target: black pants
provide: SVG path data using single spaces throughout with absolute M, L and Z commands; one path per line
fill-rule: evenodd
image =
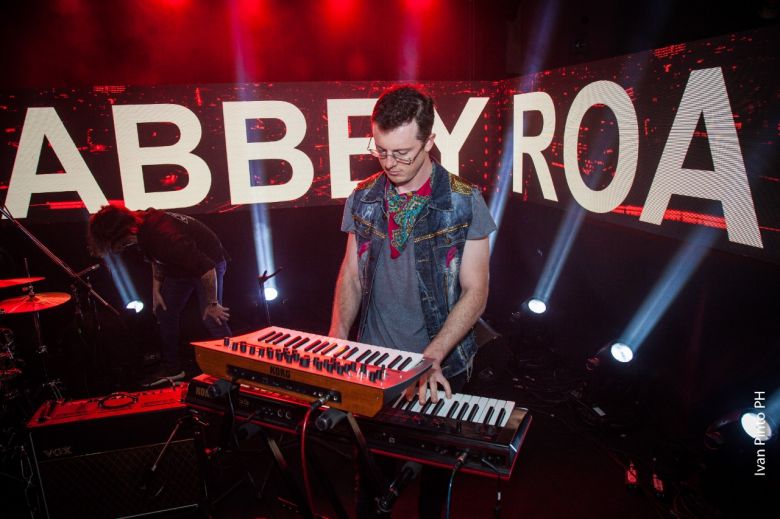
M 418 518 L 441 518 L 447 494 L 451 470 L 424 465 L 420 473 L 420 488 L 418 504 Z M 390 517 L 378 513 L 376 500 L 379 496 L 373 489 L 366 470 L 364 464 L 360 463 L 358 468 L 356 482 L 356 514 L 359 519 L 382 517 Z M 394 459 L 375 457 L 375 461 L 384 479 L 382 493 L 386 492 L 390 483 L 403 466 L 403 462 Z M 453 395 L 461 391 L 466 382 L 466 371 L 448 380 Z

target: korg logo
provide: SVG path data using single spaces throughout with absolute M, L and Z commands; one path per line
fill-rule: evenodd
M 65 447 L 60 447 L 52 449 L 46 449 L 43 451 L 44 455 L 48 458 L 55 458 L 73 454 L 72 453 L 72 446 L 63 446 Z
M 290 371 L 287 369 L 280 368 L 275 366 L 270 366 L 270 374 L 276 376 L 284 378 L 289 379 L 291 378 Z

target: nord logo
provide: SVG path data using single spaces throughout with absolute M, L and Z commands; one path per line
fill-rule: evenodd
M 270 374 L 276 376 L 288 379 L 292 378 L 291 377 L 290 372 L 289 370 L 274 366 L 270 366 Z

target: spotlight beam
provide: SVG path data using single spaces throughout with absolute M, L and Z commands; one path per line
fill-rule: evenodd
M 687 282 L 692 274 L 698 267 L 717 235 L 711 228 L 699 228 L 689 240 L 684 243 L 644 301 L 621 336 L 620 342 L 627 344 L 636 352 L 662 316 Z
M 543 301 L 548 302 L 572 247 L 584 219 L 585 210 L 572 200 L 565 214 L 564 219 L 559 228 L 554 242 L 534 292 L 535 296 Z
M 530 40 L 530 50 L 527 54 L 527 60 L 524 66 L 524 73 L 541 70 L 549 48 L 548 37 L 559 11 L 558 0 L 552 0 L 544 4 L 544 10 L 540 17 L 539 23 L 532 24 L 534 31 Z M 499 229 L 507 201 L 510 194 L 511 176 L 513 164 L 514 151 L 511 146 L 507 146 L 502 154 L 501 165 L 497 178 L 498 182 L 495 193 L 491 198 L 489 207 L 491 214 Z M 533 77 L 526 79 L 522 84 L 518 85 L 518 92 L 531 91 L 533 86 Z M 508 129 L 504 136 L 503 143 L 513 143 L 513 130 Z M 498 231 L 490 234 L 489 240 L 491 254 L 493 250 Z
M 257 270 L 256 275 L 262 272 L 276 272 L 273 253 L 272 236 L 269 221 L 268 210 L 265 204 L 253 204 L 250 210 L 251 216 L 252 233 L 255 249 Z M 232 0 L 230 4 L 231 14 L 230 20 L 233 33 L 233 45 L 235 72 L 236 78 L 239 83 L 249 82 L 247 70 L 251 56 L 251 52 L 246 52 L 245 48 L 252 37 L 244 30 L 240 3 L 236 0 Z M 250 167 L 250 174 L 259 178 L 264 178 L 263 165 L 252 163 Z M 276 279 L 266 279 L 265 288 L 277 290 Z M 240 93 L 241 100 L 249 100 L 251 96 L 243 88 Z

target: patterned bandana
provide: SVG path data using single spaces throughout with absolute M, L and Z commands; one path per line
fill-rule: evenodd
M 432 191 L 430 177 L 419 190 L 411 193 L 399 193 L 393 183 L 387 182 L 385 197 L 387 209 L 389 214 L 388 229 L 390 238 L 391 254 L 392 259 L 399 257 L 405 248 L 417 218 L 430 199 Z

